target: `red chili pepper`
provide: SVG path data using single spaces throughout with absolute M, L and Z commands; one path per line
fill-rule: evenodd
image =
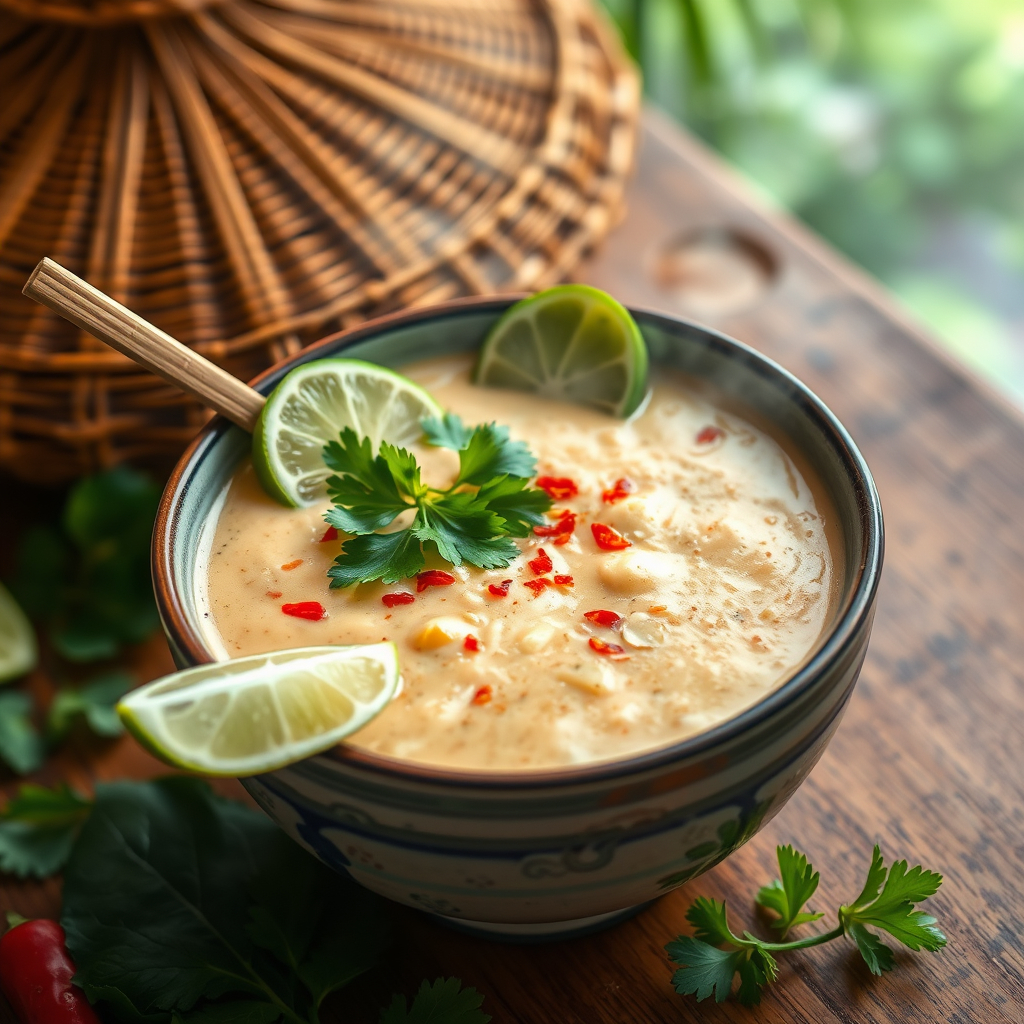
M 339 535 L 337 530 L 334 526 L 329 526 L 321 538 L 319 543 L 323 543 L 337 540 Z
M 557 514 L 557 522 L 550 526 L 534 526 L 533 531 L 535 535 L 543 537 L 553 537 L 555 545 L 563 545 L 568 542 L 576 526 L 576 514 L 568 510 L 560 510 Z
M 589 640 L 589 645 L 595 652 L 599 654 L 612 656 L 624 654 L 625 649 L 620 645 L 603 641 L 597 638 L 591 637 Z
M 574 586 L 574 580 L 571 575 L 557 574 L 553 577 L 554 584 L 558 586 L 566 586 L 570 587 Z
M 480 642 L 476 637 L 469 633 L 464 639 L 463 645 L 465 650 L 474 653 L 478 652 L 483 648 Z
M 295 603 L 287 603 L 281 606 L 282 612 L 287 615 L 312 621 L 319 621 L 326 617 L 326 610 L 320 602 L 314 601 L 306 601 Z
M 623 499 L 636 491 L 636 486 L 634 482 L 628 478 L 619 478 L 612 487 L 603 491 L 602 496 L 604 502 L 611 504 Z
M 417 592 L 421 592 L 432 586 L 448 586 L 454 584 L 456 580 L 455 576 L 442 570 L 427 570 L 420 573 L 416 576 L 417 584 Z
M 705 427 L 696 435 L 696 444 L 709 444 L 725 436 L 725 432 L 719 427 L 710 425 Z
M 273 599 L 277 599 L 284 595 L 279 591 L 267 591 L 266 597 L 267 596 Z
M 550 497 L 555 500 L 565 500 L 578 495 L 578 488 L 575 482 L 569 478 L 558 478 L 545 476 L 537 478 L 536 482 L 537 486 L 547 492 Z
M 45 918 L 21 922 L 9 929 L 0 940 L 0 987 L 11 1005 L 20 1024 L 100 1024 L 98 1016 L 89 1003 L 83 990 L 72 984 L 75 966 L 66 948 L 64 931 L 57 922 Z
M 524 586 L 534 591 L 535 595 L 539 595 L 546 587 L 554 585 L 549 578 L 538 578 L 535 579 L 524 581 Z
M 473 705 L 483 705 L 490 702 L 492 698 L 492 688 L 489 684 L 485 684 L 476 691 L 471 701 Z
M 509 593 L 509 589 L 513 581 L 511 579 L 507 579 L 498 584 L 490 584 L 488 587 L 488 591 L 494 596 L 500 598 L 506 597 Z
M 591 622 L 604 627 L 612 628 L 616 628 L 622 624 L 624 617 L 613 611 L 607 610 L 592 610 L 584 613 L 584 618 Z
M 539 548 L 537 557 L 529 561 L 528 564 L 534 574 L 539 576 L 551 572 L 553 565 L 551 558 L 542 548 Z
M 393 608 L 398 605 L 407 605 L 415 602 L 415 597 L 411 593 L 405 592 L 397 592 L 382 595 L 382 602 L 388 608 Z
M 591 527 L 594 539 L 601 550 L 620 550 L 630 547 L 631 543 L 615 530 L 607 525 L 595 522 Z
M 285 571 L 290 571 L 302 565 L 304 560 L 300 558 L 281 565 L 280 568 Z

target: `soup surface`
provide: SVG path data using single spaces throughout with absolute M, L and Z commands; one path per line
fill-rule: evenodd
M 404 685 L 392 705 L 346 742 L 356 747 L 427 764 L 482 769 L 547 768 L 615 758 L 681 740 L 730 718 L 774 689 L 812 652 L 829 619 L 834 570 L 823 509 L 811 486 L 778 442 L 739 416 L 716 406 L 661 367 L 647 406 L 629 421 L 524 393 L 478 388 L 469 383 L 469 358 L 454 357 L 417 364 L 403 371 L 469 424 L 495 420 L 531 446 L 541 476 L 571 479 L 579 494 L 553 503 L 551 526 L 562 509 L 576 514 L 574 531 L 516 541 L 523 553 L 507 569 L 487 570 L 433 563 L 455 575 L 456 583 L 417 591 L 416 580 L 329 590 L 327 573 L 342 540 L 324 541 L 323 507 L 286 509 L 264 494 L 248 462 L 237 471 L 229 487 L 209 545 L 208 572 L 198 573 L 209 645 L 224 658 L 308 645 L 394 641 L 398 647 Z M 428 480 L 445 485 L 456 475 L 456 453 L 425 447 L 415 449 Z M 312 622 L 282 613 L 282 604 L 320 600 L 328 615 Z M 621 550 L 601 549 L 593 524 L 611 527 L 630 543 Z M 413 601 L 387 607 L 384 595 L 411 594 Z

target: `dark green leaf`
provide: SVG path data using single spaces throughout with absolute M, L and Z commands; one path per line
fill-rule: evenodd
M 43 743 L 32 721 L 32 702 L 28 694 L 20 692 L 2 692 L 0 696 L 0 758 L 15 772 L 23 775 L 31 773 L 42 764 L 44 753 Z
M 453 565 L 461 565 L 464 561 L 482 568 L 506 567 L 519 553 L 519 548 L 502 533 L 504 520 L 489 510 L 474 493 L 458 492 L 444 496 L 424 507 L 417 518 L 413 532 L 422 542 L 433 542 L 442 558 Z
M 878 843 L 877 843 L 873 849 L 872 857 L 864 887 L 852 905 L 856 907 L 862 906 L 875 899 L 878 895 L 887 873 Z
M 344 542 L 342 552 L 328 571 L 332 588 L 346 587 L 357 583 L 379 579 L 386 583 L 393 583 L 416 575 L 423 567 L 425 563 L 419 540 L 410 529 L 387 534 L 372 534 L 354 537 Z
M 44 878 L 60 870 L 66 862 L 76 837 L 93 804 L 63 783 L 52 790 L 33 785 L 22 786 L 18 795 L 10 800 L 0 815 L 0 869 L 22 878 L 30 876 Z
M 56 742 L 63 738 L 72 727 L 76 718 L 82 715 L 92 732 L 105 737 L 114 737 L 123 733 L 123 726 L 116 712 L 117 701 L 131 688 L 133 681 L 131 676 L 122 672 L 113 672 L 96 678 L 79 688 L 68 687 L 59 690 L 50 706 L 47 719 L 47 735 L 51 742 Z
M 407 1007 L 405 996 L 396 994 L 387 1008 L 381 1012 L 379 1024 L 487 1024 L 492 1018 L 481 1010 L 483 996 L 474 988 L 462 989 L 460 980 L 455 978 L 438 978 L 432 985 L 423 980 L 411 1007 Z
M 527 488 L 527 479 L 505 475 L 496 478 L 483 485 L 477 495 L 479 501 L 505 521 L 504 531 L 513 536 L 524 537 L 531 535 L 533 525 L 542 525 L 546 521 L 543 514 L 551 508 L 552 503 L 548 494 L 539 488 Z
M 472 433 L 471 429 L 466 427 L 458 415 L 448 412 L 440 419 L 433 417 L 424 418 L 421 422 L 427 440 L 430 445 L 460 451 L 468 445 Z
M 413 505 L 399 488 L 410 494 L 409 481 L 397 478 L 390 463 L 383 454 L 386 449 L 399 470 L 408 476 L 410 456 L 406 452 L 382 444 L 380 454 L 373 456 L 370 440 L 366 437 L 360 441 L 352 429 L 347 427 L 341 432 L 339 442 L 330 442 L 324 449 L 325 463 L 342 475 L 329 477 L 325 484 L 334 507 L 325 514 L 325 521 L 343 532 L 354 534 L 369 534 L 388 525 L 402 512 Z M 418 487 L 418 470 L 412 460 L 415 482 Z
M 806 856 L 789 845 L 776 848 L 781 877 L 758 891 L 756 900 L 759 904 L 775 911 L 780 918 L 771 925 L 782 932 L 783 936 L 794 926 L 819 919 L 824 915 L 813 912 L 801 912 L 802 908 L 818 887 L 820 876 L 808 862 Z
M 717 945 L 735 941 L 727 922 L 727 910 L 725 902 L 718 902 L 712 898 L 698 897 L 686 912 L 686 918 L 695 927 L 695 936 L 697 940 Z
M 677 993 L 685 995 L 693 994 L 699 1002 L 713 994 L 717 1002 L 724 1002 L 730 994 L 733 978 L 746 958 L 745 950 L 722 950 L 690 936 L 680 936 L 665 947 L 672 961 L 682 966 L 672 974 L 672 983 Z
M 478 426 L 474 429 L 466 445 L 460 452 L 460 471 L 457 484 L 482 485 L 498 476 L 507 475 L 523 478 L 533 477 L 536 462 L 525 442 L 509 440 L 509 428 L 492 423 Z
M 872 973 L 879 976 L 885 971 L 891 970 L 895 964 L 895 957 L 891 950 L 876 936 L 861 924 L 852 924 L 848 930 L 855 941 L 862 956 Z
M 737 991 L 737 999 L 742 1005 L 751 1006 L 760 1004 L 762 988 L 777 978 L 777 966 L 775 960 L 766 950 L 755 948 L 750 951 L 749 959 L 741 960 L 736 968 L 740 979 L 740 985 Z

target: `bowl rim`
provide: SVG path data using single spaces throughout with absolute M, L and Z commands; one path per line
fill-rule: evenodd
M 867 463 L 844 426 L 819 397 L 790 371 L 746 344 L 687 318 L 627 305 L 631 314 L 676 328 L 682 324 L 716 348 L 742 356 L 748 367 L 766 377 L 777 377 L 820 430 L 848 471 L 859 510 L 862 557 L 852 585 L 824 642 L 796 672 L 758 702 L 710 729 L 674 743 L 621 758 L 562 767 L 520 770 L 465 769 L 422 764 L 342 745 L 316 756 L 397 781 L 437 784 L 461 789 L 534 790 L 619 779 L 697 757 L 753 729 L 803 696 L 832 664 L 837 664 L 870 624 L 884 555 L 884 529 L 880 499 Z M 173 547 L 180 503 L 191 475 L 233 425 L 218 414 L 203 427 L 179 458 L 163 490 L 155 520 L 151 553 L 151 572 L 161 624 L 175 648 L 197 665 L 214 661 L 200 635 L 191 628 L 180 596 L 174 587 Z M 328 347 L 333 355 L 380 332 L 446 316 L 503 310 L 527 295 L 509 293 L 495 296 L 473 296 L 386 314 L 327 336 L 261 372 L 248 383 L 264 393 L 293 367 L 325 356 Z

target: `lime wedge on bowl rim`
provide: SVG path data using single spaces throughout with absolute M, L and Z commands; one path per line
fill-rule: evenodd
M 606 293 L 590 286 L 574 284 L 553 287 L 515 304 L 496 323 L 485 338 L 474 373 L 474 384 L 530 391 L 546 397 L 588 405 L 625 419 L 639 407 L 646 394 L 648 358 L 646 347 L 638 327 L 626 308 Z
M 29 672 L 36 665 L 38 654 L 36 639 L 32 626 L 22 610 L 8 590 L 0 583 L 0 683 L 6 682 Z
M 324 497 L 324 480 L 332 473 L 322 460 L 323 445 L 336 439 L 343 428 L 349 426 L 361 437 L 369 437 L 375 451 L 382 440 L 405 447 L 423 437 L 421 420 L 426 417 L 441 417 L 444 411 L 426 391 L 398 373 L 378 365 L 355 359 L 328 358 L 309 362 L 289 372 L 270 395 L 260 415 L 253 434 L 252 461 L 257 476 L 267 493 L 286 506 L 309 506 Z
M 122 721 L 142 745 L 168 764 L 209 775 L 239 777 L 271 771 L 330 748 L 374 718 L 394 697 L 400 680 L 397 648 L 391 642 L 366 645 L 309 647 L 258 655 L 186 669 L 154 681 L 127 694 L 116 707 Z

